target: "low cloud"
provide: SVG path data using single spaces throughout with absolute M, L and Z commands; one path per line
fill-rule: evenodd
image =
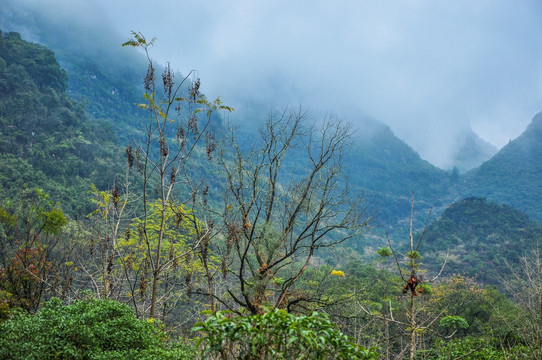
M 383 122 L 428 160 L 442 167 L 448 167 L 456 136 L 471 128 L 485 140 L 500 148 L 523 131 L 534 114 L 542 109 L 542 7 L 538 1 L 435 1 L 431 0 L 384 2 L 362 1 L 315 2 L 310 0 L 257 2 L 245 0 L 224 2 L 219 0 L 197 1 L 158 0 L 153 2 L 128 0 L 47 1 L 47 9 L 61 21 L 59 14 L 72 20 L 85 19 L 128 38 L 130 30 L 142 31 L 148 37 L 155 36 L 159 39 L 152 55 L 161 63 L 171 61 L 173 66 L 183 72 L 198 68 L 207 96 L 219 96 L 237 108 L 240 118 L 259 108 L 264 115 L 270 107 L 302 104 L 317 112 L 333 112 L 351 121 L 370 116 Z M 42 1 L 16 0 L 28 7 L 45 8 Z

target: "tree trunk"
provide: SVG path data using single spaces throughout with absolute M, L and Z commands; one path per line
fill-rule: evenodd
M 206 254 L 205 253 L 202 257 L 202 259 L 203 263 L 206 274 L 207 284 L 209 296 L 209 301 L 211 312 L 214 314 L 216 310 L 215 307 L 214 295 L 213 286 L 213 281 L 211 271 L 210 273 L 209 268 Z
M 410 305 L 410 359 L 412 360 L 415 358 L 416 348 L 416 326 L 414 310 L 414 292 L 412 292 L 410 298 L 411 298 Z

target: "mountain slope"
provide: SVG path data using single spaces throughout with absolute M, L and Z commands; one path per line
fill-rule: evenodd
M 460 173 L 464 173 L 479 166 L 484 162 L 488 160 L 498 152 L 497 148 L 481 139 L 478 135 L 471 130 L 462 133 L 458 136 L 453 157 L 453 163 Z
M 89 204 L 86 196 L 91 182 L 104 189 L 115 177 L 113 166 L 117 161 L 119 152 L 116 147 L 116 138 L 110 125 L 102 121 L 90 119 L 80 104 L 70 99 L 66 94 L 67 77 L 56 61 L 54 53 L 43 46 L 25 42 L 17 32 L 4 34 L 0 31 L 0 161 L 0 186 L 2 199 L 15 197 L 22 187 L 42 187 L 56 200 L 60 201 L 66 211 L 73 215 L 82 214 L 89 210 Z
M 378 220 L 380 224 L 391 224 L 410 215 L 411 192 L 414 191 L 417 205 L 416 210 L 424 214 L 429 207 L 442 207 L 448 205 L 448 187 L 454 180 L 452 174 L 438 168 L 420 158 L 419 154 L 394 135 L 390 128 L 379 122 L 369 119 L 362 123 L 358 132 L 352 139 L 352 147 L 345 153 L 343 169 L 349 177 L 351 186 L 364 191 L 369 199 L 373 201 L 378 211 Z
M 54 52 L 58 62 L 68 75 L 68 96 L 83 103 L 91 117 L 107 119 L 113 126 L 121 143 L 126 143 L 131 135 L 140 128 L 139 123 L 146 121 L 146 113 L 141 111 L 134 104 L 142 101 L 143 87 L 143 80 L 146 70 L 146 60 L 143 54 L 132 48 L 122 48 L 121 44 L 126 41 L 129 34 L 125 34 L 126 38 L 117 34 L 100 16 L 99 10 L 93 8 L 92 3 L 67 4 L 55 7 L 54 10 L 43 4 L 30 5 L 24 2 L 7 2 L 0 15 L 0 25 L 3 29 L 20 33 L 25 40 L 42 44 Z M 85 22 L 78 16 L 73 15 L 85 11 Z M 73 8 L 79 6 L 78 11 Z
M 534 118 L 523 134 L 505 146 L 491 159 L 464 175 L 456 188 L 461 197 L 480 196 L 515 207 L 525 212 L 534 220 L 542 222 L 542 182 L 540 178 L 542 171 L 542 113 L 538 113 Z
M 521 256 L 542 241 L 542 227 L 529 220 L 526 214 L 509 206 L 486 201 L 484 198 L 472 197 L 464 199 L 453 204 L 443 212 L 440 218 L 429 226 L 420 249 L 425 263 L 431 271 L 432 275 L 438 273 L 440 266 L 444 263 L 446 252 L 450 251 L 448 261 L 442 276 L 449 276 L 455 274 L 460 274 L 476 278 L 483 283 L 497 285 L 502 274 L 509 272 L 507 263 L 513 266 L 517 265 Z

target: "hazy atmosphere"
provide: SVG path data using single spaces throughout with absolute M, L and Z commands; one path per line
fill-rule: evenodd
M 370 116 L 389 125 L 396 134 L 432 163 L 445 168 L 449 166 L 448 158 L 457 134 L 470 128 L 483 139 L 500 148 L 522 132 L 542 106 L 542 5 L 536 1 L 398 1 L 390 2 L 356 1 L 323 2 L 307 1 L 206 1 L 64 0 L 0 0 L 9 5 L 11 18 L 0 23 L 4 31 L 18 31 L 16 17 L 36 10 L 45 16 L 54 16 L 68 27 L 83 24 L 99 28 L 114 41 L 126 40 L 133 29 L 157 40 L 153 55 L 160 64 L 170 60 L 173 67 L 183 72 L 197 68 L 204 85 L 204 92 L 211 97 L 219 96 L 238 111 L 233 116 L 242 117 L 254 110 L 302 104 L 316 113 L 332 112 L 350 121 Z
M 334 1 L 296 0 L 0 0 L 0 360 L 99 359 L 177 360 L 298 359 L 345 360 L 542 359 L 542 1 L 526 0 L 343 0 Z

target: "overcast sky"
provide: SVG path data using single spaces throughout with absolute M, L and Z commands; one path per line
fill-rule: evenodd
M 159 63 L 170 61 L 173 67 L 183 72 L 198 69 L 206 93 L 210 98 L 218 96 L 238 110 L 236 116 L 240 116 L 252 106 L 275 107 L 304 105 L 318 112 L 332 112 L 350 121 L 369 116 L 388 124 L 397 135 L 408 143 L 427 160 L 444 168 L 456 134 L 470 127 L 482 138 L 500 148 L 523 131 L 535 114 L 542 109 L 542 1 L 458 0 L 451 1 L 421 0 L 390 1 L 348 0 L 327 1 L 307 0 L 64 0 L 16 0 L 53 9 L 61 5 L 79 16 L 95 19 L 127 38 L 132 29 L 158 39 L 152 54 Z

